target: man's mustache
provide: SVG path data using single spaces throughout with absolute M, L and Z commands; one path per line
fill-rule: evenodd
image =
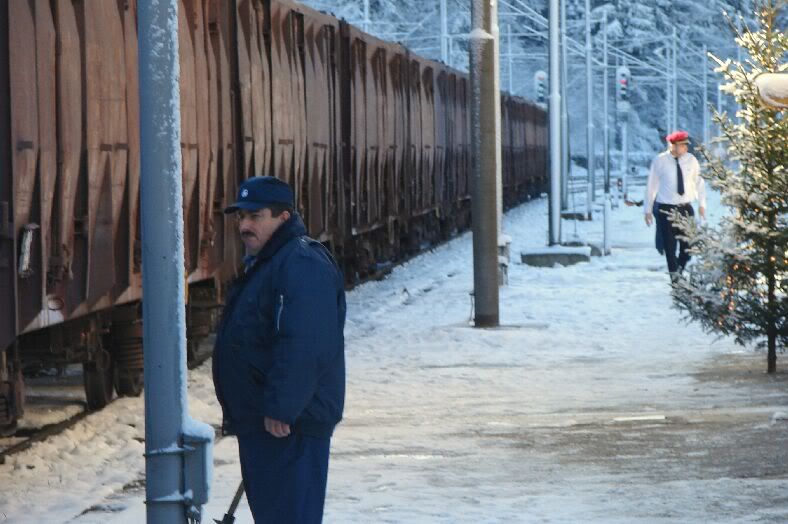
M 243 231 L 240 233 L 242 238 L 256 238 L 256 236 L 253 232 L 249 231 Z

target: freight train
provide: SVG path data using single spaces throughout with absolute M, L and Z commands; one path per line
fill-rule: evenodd
M 470 108 L 468 75 L 418 56 L 400 45 L 381 41 L 336 18 L 284 0 L 179 0 L 180 99 L 189 355 L 200 339 L 208 335 L 222 301 L 223 287 L 235 277 L 243 249 L 232 221 L 221 212 L 243 178 L 271 174 L 291 183 L 310 235 L 326 244 L 339 259 L 350 283 L 378 274 L 382 269 L 470 226 Z M 24 371 L 82 363 L 88 407 L 101 408 L 115 395 L 138 395 L 142 389 L 141 264 L 139 177 L 139 111 L 136 0 L 14 0 L 0 6 L 0 428 L 12 428 L 24 411 Z M 504 203 L 509 207 L 545 190 L 547 177 L 547 124 L 545 111 L 523 99 L 502 95 Z

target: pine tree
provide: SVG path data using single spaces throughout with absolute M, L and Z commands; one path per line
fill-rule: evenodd
M 723 134 L 715 140 L 727 150 L 727 160 L 714 155 L 709 148 L 700 148 L 706 162 L 704 176 L 719 193 L 731 212 L 716 226 L 698 226 L 690 218 L 680 223 L 690 242 L 697 262 L 690 272 L 688 280 L 678 282 L 673 289 L 674 302 L 691 319 L 699 322 L 709 331 L 733 336 L 739 344 L 754 342 L 767 348 L 768 373 L 776 372 L 777 347 L 785 348 L 788 344 L 788 120 L 787 114 L 762 104 L 753 80 L 761 73 L 788 72 L 788 38 L 776 21 L 786 4 L 785 0 L 767 0 L 756 10 L 760 29 L 752 30 L 743 23 L 731 23 L 738 43 L 750 57 L 743 63 L 711 57 L 719 66 L 714 70 L 726 79 L 725 91 L 734 97 L 739 108 L 734 121 L 726 114 L 715 114 L 714 118 Z

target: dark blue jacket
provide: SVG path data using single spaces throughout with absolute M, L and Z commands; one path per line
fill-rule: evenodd
M 228 295 L 214 350 L 213 370 L 216 393 L 223 410 L 223 428 L 226 433 L 240 434 L 264 430 L 264 416 L 292 425 L 294 431 L 317 437 L 329 437 L 342 416 L 345 390 L 344 338 L 343 331 L 346 311 L 343 276 L 331 254 L 322 244 L 308 237 L 301 218 L 294 213 L 275 233 L 248 267 L 245 274 L 236 281 Z

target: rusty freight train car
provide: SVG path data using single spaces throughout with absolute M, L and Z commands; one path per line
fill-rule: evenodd
M 221 301 L 223 286 L 234 278 L 242 252 L 234 224 L 221 213 L 242 179 L 267 173 L 284 179 L 296 189 L 296 204 L 312 236 L 327 244 L 343 264 L 349 284 L 470 226 L 470 91 L 468 75 L 415 55 L 400 45 L 381 41 L 340 20 L 284 0 L 179 0 L 182 146 L 186 265 L 188 282 L 187 327 L 191 348 L 208 333 Z M 82 362 L 87 402 L 93 409 L 107 403 L 114 394 L 137 395 L 142 389 L 141 288 L 136 0 L 5 1 L 0 9 L 0 428 L 10 428 L 23 413 L 23 371 L 38 366 L 55 367 Z M 546 189 L 546 114 L 522 99 L 502 97 L 504 145 L 503 170 L 505 203 L 510 207 Z

